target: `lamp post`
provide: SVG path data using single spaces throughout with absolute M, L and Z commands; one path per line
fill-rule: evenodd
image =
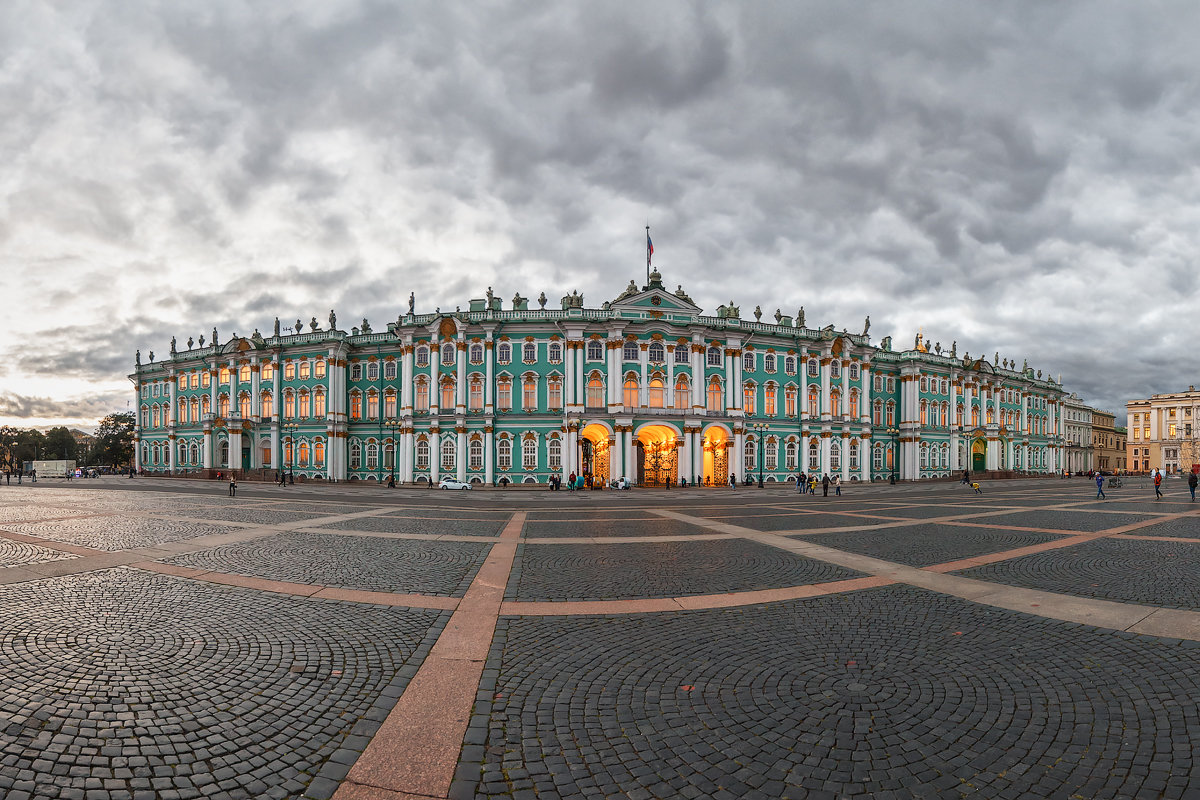
M 890 483 L 894 485 L 897 479 L 896 468 L 899 455 L 899 436 L 900 430 L 896 427 L 889 427 L 886 431 L 888 435 L 892 436 L 894 441 L 894 446 L 892 454 L 892 471 Z
M 280 427 L 288 441 L 283 450 L 288 454 L 287 463 L 287 473 L 284 477 L 285 482 L 290 477 L 292 470 L 292 466 L 295 455 L 295 449 L 296 445 L 294 433 L 299 430 L 300 425 L 295 422 L 285 422 Z
M 768 423 L 759 423 L 751 423 L 748 427 L 757 432 L 756 443 L 756 459 L 758 462 L 759 469 L 758 488 L 764 488 L 763 471 L 763 463 L 765 452 L 765 446 L 764 436 L 769 427 Z
M 396 442 L 396 431 L 400 424 L 398 419 L 389 417 L 384 422 L 385 427 L 390 431 L 392 451 L 391 460 L 391 481 L 394 486 L 396 471 L 396 463 L 398 455 L 398 450 Z

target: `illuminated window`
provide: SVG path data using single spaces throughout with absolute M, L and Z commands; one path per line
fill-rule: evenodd
M 294 418 L 296 414 L 295 396 L 290 389 L 284 393 L 284 416 L 287 418 Z
M 588 381 L 586 389 L 586 407 L 589 409 L 601 409 L 605 407 L 604 388 L 602 379 L 598 375 L 593 375 Z
M 353 392 L 350 397 L 350 420 L 360 420 L 362 417 L 362 396 L 357 392 Z
M 674 407 L 678 410 L 685 410 L 689 409 L 691 405 L 690 392 L 690 383 L 686 375 L 681 375 L 676 379 L 674 391 Z
M 707 387 L 706 396 L 706 407 L 708 411 L 720 412 L 724 410 L 722 385 L 719 379 L 715 376 L 710 379 Z
M 186 374 L 182 374 L 178 376 L 177 383 L 177 387 L 179 390 L 183 390 L 187 388 L 187 383 L 188 379 Z
M 390 390 L 384 394 L 384 415 L 386 418 L 393 419 L 397 416 L 397 398 L 394 390 Z
M 420 412 L 428 412 L 430 405 L 430 389 L 428 381 L 425 376 L 421 376 L 416 382 L 415 391 L 415 411 Z
M 324 440 L 319 439 L 314 443 L 313 466 L 324 466 L 325 460 L 325 445 Z
M 295 363 L 289 360 L 290 361 L 285 362 L 283 376 L 285 380 L 291 380 L 295 379 L 296 371 L 296 367 Z
M 537 406 L 537 380 L 532 376 L 526 376 L 523 382 L 523 392 L 522 409 L 529 411 L 536 410 Z
M 743 407 L 748 415 L 756 415 L 756 387 L 751 383 L 746 383 L 743 387 Z
M 224 385 L 230 383 L 231 370 L 226 366 L 221 366 L 219 369 L 219 384 Z
M 469 406 L 471 411 L 482 411 L 484 403 L 484 388 L 482 380 L 477 376 L 473 376 L 470 382 L 469 389 Z
M 302 418 L 309 418 L 311 415 L 311 400 L 309 392 L 303 389 L 299 394 L 299 407 L 298 416 Z
M 665 401 L 665 382 L 660 378 L 652 378 L 648 384 L 648 405 L 652 408 L 663 408 Z
M 367 402 L 367 419 L 379 419 L 379 396 L 373 391 L 368 395 Z
M 269 362 L 263 364 L 261 372 L 261 379 L 264 381 L 270 381 L 274 379 L 275 369 L 273 363 Z
M 511 380 L 507 378 L 501 378 L 497 383 L 497 408 L 502 411 L 510 411 L 512 407 L 512 387 Z
M 311 368 L 310 363 L 306 358 L 298 363 L 298 378 L 302 380 L 306 380 L 310 378 L 310 372 Z
M 639 407 L 639 388 L 637 379 L 632 376 L 626 378 L 623 388 L 623 402 L 626 407 Z
M 548 407 L 553 410 L 561 410 L 563 407 L 563 399 L 562 382 L 561 378 L 553 377 L 548 380 Z
M 776 386 L 772 383 L 768 383 L 764 388 L 764 412 L 766 416 L 775 416 L 777 412 L 776 403 Z
M 268 391 L 269 392 L 263 392 L 260 399 L 262 414 L 265 417 L 270 417 L 274 414 L 272 393 Z
M 189 385 L 193 390 L 199 386 L 201 376 L 197 373 L 193 372 L 190 377 Z
M 315 362 L 313 370 L 315 378 L 322 379 L 326 378 L 326 363 L 324 359 L 318 358 Z
M 441 388 L 440 409 L 453 409 L 455 406 L 455 383 L 453 379 L 446 378 L 441 383 Z
M 223 417 L 228 417 L 230 413 L 230 399 L 228 395 L 222 394 L 219 398 L 219 414 Z
M 785 412 L 787 417 L 795 417 L 797 414 L 797 387 L 790 385 L 785 388 Z
M 819 389 L 814 385 L 809 387 L 808 394 L 808 416 L 811 418 L 816 418 L 820 416 L 820 402 Z
M 202 413 L 206 415 L 210 413 L 210 402 L 209 395 L 203 395 L 200 400 Z
M 309 452 L 310 450 L 308 441 L 300 441 L 298 449 L 299 454 L 298 459 L 298 464 L 302 467 L 306 467 L 309 462 Z
M 201 388 L 209 388 L 211 385 L 211 376 L 210 372 L 206 370 L 200 374 Z
M 251 398 L 249 393 L 242 393 L 239 398 L 240 414 L 242 417 L 247 418 L 251 416 Z

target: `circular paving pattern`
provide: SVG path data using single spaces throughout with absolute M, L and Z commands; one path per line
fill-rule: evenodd
M 178 520 L 125 515 L 82 517 L 52 522 L 22 523 L 5 526 L 9 530 L 45 539 L 109 551 L 116 551 L 143 547 L 228 532 L 230 527 Z
M 795 555 L 764 545 L 740 539 L 681 542 L 609 544 L 535 544 L 528 542 L 521 545 L 505 595 L 508 600 L 581 600 L 623 598 L 667 597 L 793 586 L 862 577 L 862 573 Z
M 391 704 L 380 700 L 390 685 L 399 690 L 398 673 L 439 631 L 445 617 L 432 612 L 294 599 L 121 569 L 0 588 L 0 752 L 0 791 L 25 789 L 37 797 L 58 797 L 60 789 L 121 792 L 178 791 L 180 796 L 279 797 L 299 794 L 320 775 L 330 759 L 363 716 L 376 707 L 378 720 Z M 342 774 L 334 763 L 328 774 Z M 370 725 L 354 733 L 374 732 Z
M 446 542 L 295 532 L 281 534 L 176 557 L 166 562 L 188 567 L 247 575 L 274 580 L 378 591 L 454 596 L 463 594 L 490 550 L 490 543 Z
M 565 620 L 503 619 L 496 635 L 505 648 L 487 664 L 499 676 L 484 687 L 493 694 L 485 746 L 471 750 L 479 766 L 478 795 L 490 797 L 612 796 L 770 798 L 787 797 L 1016 797 L 1177 796 L 1199 787 L 1190 747 L 1153 746 L 1198 725 L 1192 694 L 1200 673 L 1200 648 L 1141 642 L 1075 626 L 994 610 L 910 588 L 890 589 L 754 608 L 632 617 L 582 617 Z
M 23 542 L 15 541 L 0 537 L 0 568 L 28 564 L 40 563 L 64 559 L 73 558 L 72 554 L 60 552 L 47 548 Z

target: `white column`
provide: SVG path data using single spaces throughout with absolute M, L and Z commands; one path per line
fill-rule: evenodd
M 972 408 L 973 398 L 972 385 L 969 383 L 964 383 L 964 416 L 963 425 L 964 429 L 970 429 L 972 426 Z M 971 457 L 969 452 L 967 456 L 969 462 Z
M 739 485 L 745 481 L 746 475 L 745 457 L 746 435 L 744 430 L 735 433 L 734 440 L 735 444 L 734 449 L 734 456 L 730 471 L 735 473 L 737 477 Z
M 664 391 L 664 405 L 669 408 L 675 407 L 674 388 L 674 368 L 675 364 L 674 351 L 672 350 L 665 353 L 667 374 L 666 375 Z
M 230 417 L 240 417 L 240 406 L 238 394 L 239 379 L 238 374 L 238 366 L 235 360 L 231 360 L 228 365 L 230 372 L 229 392 L 230 406 Z M 233 457 L 231 453 L 230 465 L 232 469 Z
M 706 355 L 702 346 L 698 350 L 693 342 L 693 348 L 690 355 L 692 388 L 692 410 L 697 413 L 703 413 L 706 406 L 705 399 L 707 390 L 705 376 Z
M 413 389 L 415 377 L 414 372 L 414 349 L 410 341 L 406 343 L 403 349 L 401 364 L 401 395 L 400 402 L 401 406 L 400 413 L 404 415 L 411 415 L 413 410 Z
M 429 435 L 430 437 L 430 475 L 431 481 L 434 485 L 439 481 L 440 461 L 440 447 L 441 443 L 440 434 L 440 430 L 435 430 L 431 427 Z
M 821 444 L 821 475 L 829 473 L 830 464 L 832 437 L 828 436 L 822 436 L 820 440 Z
M 649 405 L 648 400 L 648 345 L 644 342 L 639 343 L 639 367 L 640 371 L 639 394 L 639 407 L 645 407 Z
M 204 469 L 211 469 L 213 466 L 213 432 L 207 429 L 204 433 L 203 450 L 202 458 Z
M 859 480 L 865 483 L 869 483 L 871 478 L 872 444 L 871 439 L 859 438 L 858 442 L 859 452 L 859 459 L 860 473 Z
M 872 395 L 872 385 L 870 371 L 870 364 L 864 363 L 860 369 L 861 380 L 860 403 L 860 422 L 863 424 L 870 424 L 873 400 Z
M 218 401 L 219 375 L 219 371 L 215 365 L 210 370 L 210 411 L 215 417 L 218 413 L 219 409 Z
M 177 449 L 178 441 L 173 434 L 169 434 L 167 438 L 168 458 L 168 465 L 169 471 L 173 474 L 177 467 Z
M 486 429 L 484 435 L 485 482 L 489 486 L 493 484 L 494 478 L 494 432 L 490 429 Z
M 575 365 L 576 361 L 576 353 L 572 342 L 564 341 L 565 374 L 564 379 L 564 408 L 567 413 L 575 410 L 576 382 L 577 382 Z
M 694 464 L 693 454 L 694 446 L 694 435 L 691 431 L 685 430 L 683 441 L 683 447 L 678 461 L 679 467 L 678 471 L 679 473 L 678 477 L 686 479 L 690 483 L 692 476 L 692 471 Z M 667 359 L 671 360 L 669 354 Z
M 631 483 L 635 480 L 637 472 L 636 469 L 636 452 L 633 446 L 633 435 L 632 430 L 626 430 L 622 433 L 623 445 L 623 451 L 625 467 L 625 474 L 629 479 Z
M 466 401 L 467 379 L 466 371 L 467 365 L 467 346 L 464 340 L 460 339 L 456 344 L 456 401 L 455 414 L 466 414 Z M 461 457 L 457 461 L 462 462 Z
M 414 478 L 415 446 L 415 437 L 412 429 L 408 428 L 401 435 L 401 444 L 402 462 L 403 470 L 401 474 L 403 483 L 412 483 Z
M 736 389 L 735 387 L 736 377 L 733 366 L 733 357 L 730 353 L 730 350 L 726 347 L 724 357 L 725 387 L 725 414 L 731 414 L 735 403 L 734 397 Z
M 251 414 L 256 417 L 261 417 L 261 403 L 260 392 L 261 380 L 260 371 L 261 367 L 258 357 L 254 356 L 252 359 L 251 402 Z
M 577 472 L 576 467 L 576 462 L 578 458 L 578 435 L 577 430 L 571 427 L 567 427 L 565 431 L 565 444 L 561 469 L 561 477 L 565 482 L 572 472 Z
M 461 482 L 466 482 L 467 464 L 467 435 L 465 427 L 457 430 L 456 457 L 457 479 Z
M 231 429 L 229 432 L 229 447 L 230 451 L 229 460 L 229 466 L 231 470 L 237 470 L 242 469 L 242 433 L 240 429 Z M 231 392 L 233 387 L 232 378 L 231 379 Z
M 841 393 L 842 415 L 847 417 L 849 408 L 849 360 L 843 360 L 841 363 Z
M 494 412 L 494 342 L 490 333 L 489 333 L 485 342 L 485 384 L 484 388 L 485 396 L 484 400 L 485 406 L 485 414 L 491 416 Z
M 832 413 L 830 393 L 830 376 L 829 359 L 823 358 L 820 365 L 820 373 L 821 387 L 820 404 L 821 420 L 829 420 Z M 823 462 L 823 468 L 828 464 L 827 460 Z
M 623 403 L 622 395 L 623 389 L 623 354 L 621 345 L 618 341 L 616 347 L 611 347 L 607 350 L 608 358 L 608 373 L 607 380 L 609 391 L 609 397 L 610 411 L 619 410 Z
M 840 444 L 841 452 L 840 470 L 841 478 L 843 483 L 848 483 L 851 476 L 849 464 L 849 451 L 851 439 L 847 434 L 843 433 Z M 847 386 L 844 382 L 843 387 Z
M 743 411 L 742 415 L 745 416 L 745 411 L 743 407 L 743 381 L 742 359 L 740 354 L 733 356 L 734 391 L 733 392 L 733 408 L 737 411 Z
M 801 451 L 799 455 L 799 472 L 803 472 L 807 474 L 809 472 L 808 459 L 808 451 L 810 440 L 808 432 L 802 432 L 801 441 Z
M 279 430 L 276 421 L 270 422 L 270 440 L 272 464 L 273 468 L 277 471 L 282 470 L 282 465 L 278 463 L 279 457 Z M 332 441 L 331 439 L 327 453 L 327 460 L 332 458 Z

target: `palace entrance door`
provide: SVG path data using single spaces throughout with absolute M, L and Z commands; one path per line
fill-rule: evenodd
M 714 426 L 708 429 L 702 438 L 703 460 L 703 479 L 705 485 L 724 486 L 728 484 L 730 471 L 729 466 L 729 446 L 731 442 L 727 433 L 723 428 Z

